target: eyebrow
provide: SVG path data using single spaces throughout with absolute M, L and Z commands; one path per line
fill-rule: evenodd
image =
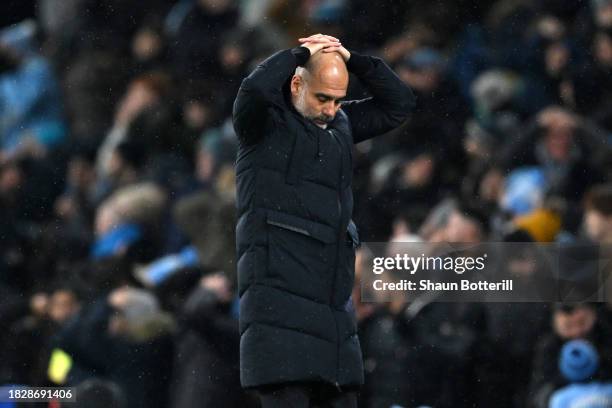
M 347 95 L 344 95 L 341 97 L 336 98 L 330 95 L 322 93 L 316 93 L 315 96 L 319 98 L 320 97 L 322 97 L 328 100 L 342 101 L 346 96 Z

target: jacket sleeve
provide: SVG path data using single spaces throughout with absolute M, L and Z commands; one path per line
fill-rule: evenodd
M 310 56 L 310 51 L 304 47 L 298 47 L 278 52 L 264 61 L 242 82 L 233 106 L 233 120 L 234 128 L 241 143 L 248 145 L 256 143 L 261 139 L 263 127 L 266 121 L 269 108 L 284 105 L 283 86 L 293 73 L 298 65 L 303 65 Z
M 342 104 L 342 108 L 349 118 L 353 131 L 354 144 L 362 141 L 387 132 L 401 125 L 407 118 L 415 103 L 415 97 L 411 89 L 401 81 L 393 71 L 380 58 L 364 56 L 351 51 L 351 56 L 347 64 L 349 71 L 357 76 L 372 96 L 361 100 L 348 101 Z

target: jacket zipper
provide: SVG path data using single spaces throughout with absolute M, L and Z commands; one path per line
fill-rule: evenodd
M 335 283 L 339 261 L 343 243 L 342 238 L 342 218 L 343 220 L 341 197 L 343 166 L 343 159 L 342 144 L 335 133 L 331 130 L 326 130 L 332 137 L 336 143 L 340 154 L 340 167 L 338 183 L 337 198 L 337 204 L 339 215 L 339 219 L 338 234 L 340 238 L 338 243 L 338 247 L 336 253 L 334 270 L 332 278 L 332 288 L 329 302 L 336 328 L 337 341 L 336 346 L 337 347 L 336 354 L 336 367 L 335 380 L 334 384 L 340 393 L 342 391 L 338 381 L 339 369 L 340 338 L 340 334 L 338 328 L 338 324 L 335 315 L 333 305 L 333 299 L 335 288 Z

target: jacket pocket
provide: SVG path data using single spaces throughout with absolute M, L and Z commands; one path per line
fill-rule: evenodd
M 268 265 L 266 278 L 269 284 L 297 295 L 323 303 L 329 302 L 337 245 L 337 238 L 335 230 L 329 226 L 277 211 L 269 210 L 267 214 Z
M 310 237 L 325 243 L 334 243 L 336 240 L 336 233 L 334 229 L 326 225 L 277 211 L 268 210 L 267 215 L 267 224 L 281 228 Z

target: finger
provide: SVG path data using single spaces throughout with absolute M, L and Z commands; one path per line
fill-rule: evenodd
M 327 35 L 323 35 L 324 37 L 334 41 L 339 41 L 337 42 L 341 41 L 337 38 L 332 36 Z
M 330 46 L 331 47 L 327 47 L 323 48 L 323 52 L 327 53 L 334 52 L 340 52 L 340 51 L 342 47 Z
M 315 39 L 310 38 L 304 39 L 299 39 L 299 42 L 304 43 L 308 42 L 315 43 L 334 43 L 338 44 L 341 43 L 337 40 L 331 40 L 324 37 L 313 38 Z
M 301 37 L 300 40 L 311 40 L 315 39 L 320 38 L 320 35 L 310 35 L 312 36 L 305 37 Z
M 335 41 L 339 41 L 339 39 L 335 37 L 328 35 L 318 34 L 307 38 L 319 39 L 326 38 Z
M 308 37 L 302 37 L 298 40 L 301 41 L 305 41 L 309 40 L 326 38 L 335 41 L 339 41 L 339 39 L 335 37 L 328 35 L 318 34 L 313 35 Z
M 324 37 L 333 39 L 338 40 L 338 39 L 332 36 L 320 33 L 315 35 L 317 37 Z

